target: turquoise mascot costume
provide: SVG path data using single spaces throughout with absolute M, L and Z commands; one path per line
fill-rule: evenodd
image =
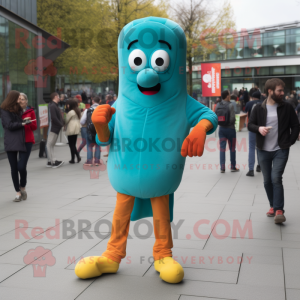
M 110 145 L 109 157 L 107 166 L 109 179 L 113 187 L 119 194 L 134 200 L 130 209 L 130 220 L 134 221 L 142 218 L 154 216 L 154 204 L 152 200 L 164 196 L 168 203 L 166 215 L 169 223 L 173 218 L 174 193 L 180 184 L 185 164 L 185 156 L 202 156 L 206 134 L 214 133 L 217 126 L 217 117 L 211 110 L 189 96 L 187 92 L 186 63 L 186 38 L 182 28 L 176 23 L 166 18 L 148 17 L 130 22 L 121 31 L 118 42 L 119 68 L 119 93 L 118 98 L 112 108 L 100 104 L 99 110 L 94 112 L 92 119 L 97 130 L 96 142 L 102 146 Z M 117 271 L 120 259 L 124 257 L 123 252 L 118 252 L 119 242 L 110 241 L 108 247 L 111 251 L 99 256 L 98 260 L 110 259 L 118 265 L 112 270 L 100 270 L 98 262 L 87 268 L 85 264 L 77 265 L 74 272 L 81 278 L 99 276 L 103 273 Z M 177 262 L 177 269 L 172 266 L 163 271 L 160 266 L 154 266 L 160 273 L 160 277 L 167 282 L 176 283 L 181 281 L 183 277 L 183 270 Z M 104 116 L 110 116 L 107 131 L 107 139 L 103 143 L 103 129 L 106 125 L 100 118 Z M 161 256 L 174 264 L 170 250 Z M 201 136 L 199 142 L 192 143 L 190 138 Z M 192 131 L 193 135 L 189 135 L 191 127 L 195 127 Z M 172 245 L 172 241 L 167 241 L 165 245 Z M 118 213 L 119 219 L 124 217 Z M 124 230 L 125 239 L 128 236 Z M 114 255 L 114 251 L 119 254 Z

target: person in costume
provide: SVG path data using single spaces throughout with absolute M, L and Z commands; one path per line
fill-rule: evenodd
M 172 243 L 171 224 L 173 217 L 174 193 L 181 182 L 186 156 L 202 156 L 206 135 L 215 132 L 217 125 L 217 117 L 212 111 L 188 95 L 186 79 L 186 38 L 182 28 L 176 23 L 166 18 L 149 17 L 132 21 L 123 28 L 118 39 L 119 77 L 119 90 L 118 99 L 113 106 L 101 105 L 93 111 L 92 120 L 97 131 L 96 142 L 103 147 L 111 144 L 108 163 L 108 176 L 113 187 L 117 192 L 117 200 L 112 223 L 112 233 L 105 252 L 100 256 L 87 257 L 77 263 L 74 271 L 78 277 L 84 279 L 99 276 L 104 273 L 117 273 L 121 259 L 126 256 L 126 246 L 130 221 L 153 216 L 154 231 L 156 240 L 153 248 L 154 266 L 164 281 L 175 284 L 183 280 L 184 274 L 182 266 L 172 258 Z

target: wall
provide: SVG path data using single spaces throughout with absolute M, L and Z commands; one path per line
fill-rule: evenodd
M 0 0 L 0 5 L 1 5 L 10 10 L 21 17 L 36 25 L 37 25 L 37 0 Z

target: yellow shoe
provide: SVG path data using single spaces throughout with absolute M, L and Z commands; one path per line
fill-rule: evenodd
M 161 259 L 154 262 L 154 266 L 156 271 L 160 272 L 160 278 L 165 281 L 169 283 L 177 283 L 181 282 L 184 276 L 184 271 L 181 265 L 171 257 L 166 257 Z
M 84 279 L 90 278 L 97 277 L 101 276 L 104 273 L 115 273 L 117 272 L 119 267 L 119 263 L 113 261 L 103 256 L 90 256 L 82 259 L 77 263 L 75 269 L 75 273 L 79 278 Z

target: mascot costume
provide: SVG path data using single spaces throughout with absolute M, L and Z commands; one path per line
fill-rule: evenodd
M 126 247 L 130 221 L 153 216 L 155 243 L 153 249 L 154 267 L 160 274 L 161 279 L 169 283 L 177 283 L 183 280 L 184 274 L 182 266 L 172 258 L 172 241 L 171 224 L 173 217 L 174 193 L 178 187 L 182 177 L 186 156 L 202 156 L 206 135 L 214 132 L 217 126 L 217 117 L 210 109 L 195 100 L 187 94 L 186 67 L 186 37 L 181 27 L 176 23 L 168 19 L 153 17 L 134 20 L 123 28 L 118 40 L 119 78 L 119 97 L 111 108 L 108 104 L 99 106 L 93 111 L 92 120 L 97 131 L 96 141 L 101 146 L 111 145 L 108 163 L 108 176 L 113 187 L 117 192 L 117 199 L 112 222 L 112 232 L 105 252 L 100 256 L 87 257 L 77 263 L 75 270 L 76 275 L 83 279 L 100 276 L 104 273 L 116 273 L 122 258 L 126 257 Z

